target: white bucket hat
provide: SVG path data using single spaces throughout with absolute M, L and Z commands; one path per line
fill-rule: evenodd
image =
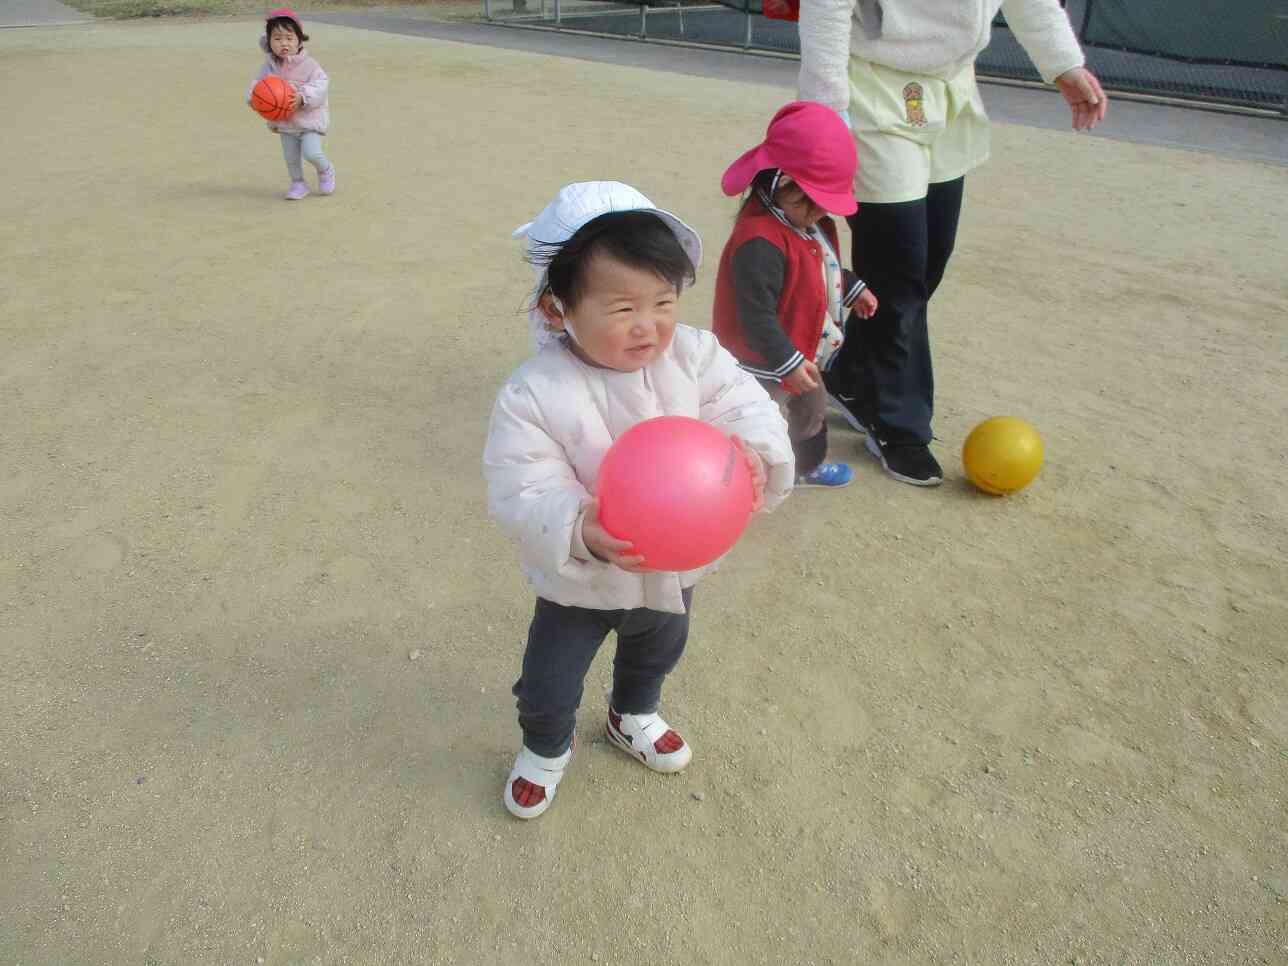
M 590 181 L 570 184 L 561 189 L 550 203 L 530 222 L 514 230 L 512 237 L 526 237 L 528 254 L 567 242 L 576 232 L 595 218 L 614 212 L 643 211 L 656 215 L 671 230 L 696 271 L 701 263 L 702 247 L 698 233 L 672 213 L 658 208 L 643 194 L 629 185 L 612 181 Z M 545 269 L 535 265 L 536 280 L 529 310 L 530 329 L 534 351 L 539 351 L 557 336 L 548 327 L 546 318 L 536 303 L 546 286 Z

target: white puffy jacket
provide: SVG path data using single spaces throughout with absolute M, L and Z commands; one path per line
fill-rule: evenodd
M 763 458 L 769 470 L 764 505 L 770 510 L 788 496 L 794 480 L 794 459 L 784 418 L 764 390 L 708 332 L 679 324 L 667 353 L 644 369 L 633 374 L 587 366 L 560 342 L 548 345 L 514 372 L 496 399 L 483 459 L 490 514 L 518 545 L 522 570 L 539 596 L 563 605 L 606 610 L 644 608 L 683 614 L 682 589 L 694 585 L 707 570 L 632 574 L 598 560 L 586 552 L 581 537 L 582 509 L 591 502 L 601 461 L 614 440 L 639 421 L 663 415 L 694 416 L 740 438 Z
M 841 112 L 849 105 L 848 62 L 850 55 L 897 70 L 950 80 L 971 64 L 991 40 L 991 24 L 999 9 L 1045 81 L 1051 82 L 1062 73 L 1084 64 L 1084 57 L 1067 15 L 1056 0 L 800 0 L 799 27 L 801 54 L 799 89 L 801 99 L 819 101 Z

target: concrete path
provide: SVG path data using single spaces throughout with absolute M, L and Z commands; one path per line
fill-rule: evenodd
M 0 28 L 67 25 L 91 22 L 93 17 L 54 0 L 0 0 Z
M 441 22 L 395 12 L 327 12 L 313 15 L 311 19 L 340 25 L 629 66 L 795 89 L 799 61 L 794 58 L 618 39 L 556 31 L 512 28 L 497 24 Z M 1213 153 L 1238 159 L 1288 165 L 1288 121 L 1228 113 L 1190 107 L 1114 98 L 1108 118 L 1091 136 Z M 1058 130 L 1067 129 L 1070 115 L 1056 91 L 990 82 L 985 96 L 990 115 L 997 121 Z

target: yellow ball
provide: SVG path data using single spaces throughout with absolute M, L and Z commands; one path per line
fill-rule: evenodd
M 977 425 L 968 436 L 963 446 L 962 459 L 966 474 L 977 487 L 990 494 L 1003 495 L 1017 492 L 1029 484 L 1038 474 L 1043 463 L 1044 449 L 1042 439 L 1035 428 L 1023 420 L 1013 417 L 993 417 Z

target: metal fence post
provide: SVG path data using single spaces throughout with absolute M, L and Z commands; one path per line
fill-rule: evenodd
M 743 45 L 743 49 L 750 49 L 752 41 L 752 16 L 750 10 L 750 0 L 744 0 L 745 35 Z
M 484 18 L 489 21 L 492 19 L 491 6 L 491 0 L 483 0 L 483 6 Z
M 561 4 L 560 0 L 554 0 L 555 20 L 556 27 L 561 27 Z

